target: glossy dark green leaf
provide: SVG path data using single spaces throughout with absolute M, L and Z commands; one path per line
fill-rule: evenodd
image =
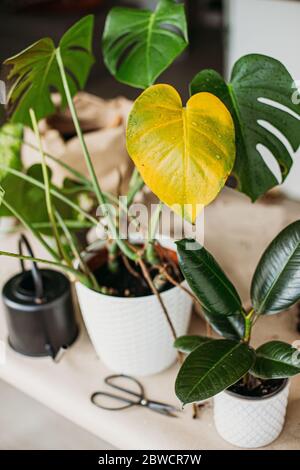
M 256 376 L 265 379 L 287 378 L 300 373 L 300 351 L 289 344 L 279 341 L 271 341 L 264 344 L 256 350 L 256 359 L 254 364 L 251 369 L 251 373 Z
M 300 221 L 296 221 L 285 228 L 271 243 L 262 256 L 259 262 L 253 277 L 251 288 L 251 297 L 253 306 L 258 314 L 271 314 L 280 312 L 290 307 L 300 299 Z
M 249 371 L 255 360 L 255 352 L 244 343 L 231 340 L 214 340 L 199 346 L 187 356 L 177 376 L 175 387 L 176 394 L 183 404 L 191 403 L 209 398 L 226 389 L 235 383 Z
M 191 84 L 191 93 L 193 94 L 203 91 L 211 92 L 220 98 L 227 107 L 231 113 L 235 124 L 236 138 L 236 159 L 233 172 L 238 184 L 237 189 L 246 194 L 254 201 L 268 190 L 278 184 L 278 180 L 266 164 L 257 147 L 260 143 L 271 152 L 279 167 L 282 177 L 282 182 L 286 178 L 292 165 L 292 160 L 288 147 L 271 131 L 266 129 L 262 123 L 266 122 L 281 133 L 287 140 L 295 152 L 299 148 L 300 142 L 299 122 L 300 110 L 300 104 L 292 101 L 292 96 L 294 89 L 293 79 L 282 63 L 270 57 L 257 54 L 252 54 L 241 57 L 235 64 L 232 71 L 230 82 L 226 83 L 218 73 L 212 70 L 205 70 L 197 74 Z M 274 106 L 274 102 L 280 104 L 281 108 Z
M 56 60 L 56 48 L 51 38 L 43 38 L 16 55 L 6 60 L 5 64 L 12 66 L 8 79 L 14 81 L 8 96 L 8 103 L 11 110 L 11 122 L 20 122 L 24 124 L 31 125 L 29 110 L 32 106 L 35 111 L 37 118 L 40 119 L 53 113 L 55 109 L 51 96 L 51 91 L 55 90 L 60 93 L 63 107 L 66 101 L 61 79 Z M 59 47 L 67 75 L 68 82 L 72 96 L 85 85 L 93 60 L 91 49 L 94 18 L 90 15 L 81 19 L 64 34 L 59 43 Z
M 242 339 L 244 334 L 244 319 L 241 313 L 236 315 L 227 316 L 216 314 L 202 308 L 202 313 L 213 329 L 217 333 L 225 338 L 229 339 L 238 340 Z
M 174 343 L 174 347 L 184 353 L 188 353 L 188 354 L 198 347 L 199 346 L 212 340 L 212 338 L 196 335 L 185 335 L 187 336 L 182 336 L 177 338 Z
M 235 288 L 221 268 L 210 253 L 198 243 L 187 239 L 176 241 L 180 267 L 187 282 L 199 300 L 203 308 L 207 311 L 217 315 L 235 315 L 242 310 L 241 300 Z
M 156 79 L 174 60 L 186 47 L 188 43 L 186 20 L 183 3 L 178 4 L 173 0 L 160 0 L 154 11 L 130 8 L 117 7 L 112 9 L 107 16 L 103 37 L 103 52 L 105 64 L 117 80 L 138 88 L 145 88 L 153 84 Z

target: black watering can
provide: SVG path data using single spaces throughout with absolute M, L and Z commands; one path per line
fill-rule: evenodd
M 64 350 L 74 342 L 78 334 L 78 329 L 75 319 L 70 280 L 60 272 L 50 269 L 39 269 L 36 263 L 32 263 L 31 270 L 26 270 L 22 259 L 21 261 L 22 271 L 8 280 L 1 291 L 6 311 L 6 318 L 8 329 L 8 342 L 13 349 L 22 354 L 35 357 L 50 356 L 57 361 L 58 353 Z M 22 235 L 19 242 L 19 252 L 22 256 L 24 244 L 31 257 L 33 257 L 33 252 L 26 237 Z

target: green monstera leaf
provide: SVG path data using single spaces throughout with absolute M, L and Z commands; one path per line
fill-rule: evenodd
M 61 78 L 56 59 L 56 48 L 52 38 L 43 38 L 16 55 L 6 60 L 5 64 L 13 66 L 7 78 L 13 82 L 8 97 L 8 102 L 12 122 L 19 122 L 26 125 L 31 125 L 29 109 L 34 108 L 38 120 L 55 112 L 55 107 L 51 97 L 51 91 L 55 90 L 60 93 L 63 107 L 66 102 Z M 91 51 L 94 18 L 90 15 L 83 18 L 74 25 L 64 34 L 59 43 L 59 48 L 66 72 L 68 82 L 72 96 L 85 85 L 92 64 L 94 60 Z
M 237 181 L 237 189 L 246 194 L 254 201 L 268 190 L 285 180 L 292 165 L 292 158 L 288 147 L 280 135 L 284 136 L 291 146 L 294 152 L 298 149 L 300 142 L 299 121 L 300 117 L 300 104 L 292 101 L 294 83 L 293 79 L 285 67 L 279 61 L 267 56 L 256 54 L 251 54 L 242 57 L 234 65 L 229 83 L 226 83 L 218 73 L 212 70 L 203 70 L 195 76 L 191 84 L 191 94 L 207 91 L 214 94 L 222 100 L 231 113 L 235 124 L 236 138 L 236 158 L 233 173 Z M 278 181 L 262 156 L 259 144 L 270 152 L 281 173 L 281 181 Z
M 251 288 L 251 297 L 253 306 L 257 313 L 262 314 L 272 314 L 280 312 L 289 308 L 300 299 L 300 221 L 296 221 L 288 226 L 278 234 L 265 251 L 259 262 L 253 277 Z
M 291 345 L 280 341 L 271 341 L 264 344 L 256 350 L 256 359 L 254 364 L 251 369 L 251 373 L 256 376 L 265 379 L 286 378 L 300 373 L 300 351 L 295 348 Z
M 207 399 L 226 389 L 235 383 L 248 372 L 255 360 L 255 352 L 244 343 L 227 339 L 225 340 L 213 340 L 204 343 L 196 348 L 188 355 L 179 372 L 176 380 L 175 389 L 177 397 L 185 404 Z
M 160 0 L 155 11 L 117 7 L 112 9 L 107 17 L 103 37 L 103 52 L 105 64 L 111 73 L 119 81 L 138 88 L 145 88 L 153 84 L 156 79 L 186 47 L 188 43 L 186 18 L 183 4 L 178 4 L 173 0 Z

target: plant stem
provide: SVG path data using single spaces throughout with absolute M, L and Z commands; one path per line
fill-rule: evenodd
M 47 152 L 44 152 L 44 156 L 52 160 L 72 174 L 74 176 L 83 183 L 91 188 L 91 181 L 82 174 L 67 164 L 62 160 L 52 155 Z M 36 151 L 39 151 L 39 148 L 33 144 L 27 141 L 22 138 L 19 138 L 3 130 L 2 132 L 6 135 L 12 137 L 16 140 L 18 140 L 23 143 L 23 144 Z
M 118 245 L 115 240 L 112 240 L 111 243 L 108 243 L 108 268 L 110 272 L 114 273 L 118 272 L 119 268 L 118 258 L 117 260 L 117 258 L 119 253 L 119 249 Z
M 124 204 L 120 206 L 123 211 L 128 214 L 128 209 L 131 205 L 136 194 L 142 187 L 144 183 L 136 167 L 135 167 L 131 176 L 128 189 L 126 205 Z M 119 268 L 115 259 L 115 256 L 117 252 L 117 242 L 113 241 L 109 248 L 110 257 L 110 261 L 109 266 L 112 272 L 116 271 Z M 132 220 L 135 226 L 139 226 L 138 225 L 135 219 Z M 119 202 L 117 199 L 117 203 L 119 206 Z
M 68 220 L 64 220 L 65 226 L 69 229 L 78 229 L 76 230 L 84 229 L 88 229 L 94 226 L 95 225 L 89 222 L 79 221 Z M 32 227 L 36 229 L 42 230 L 43 229 L 47 229 L 51 227 L 50 222 L 35 222 L 37 223 L 32 223 Z
M 19 259 L 26 261 L 32 261 L 38 263 L 49 264 L 47 265 L 58 267 L 62 270 L 72 274 L 81 282 L 89 285 L 89 283 L 87 283 L 87 279 L 85 275 L 74 269 L 59 262 L 51 261 L 40 258 L 32 257 L 4 251 L 0 251 L 0 256 L 6 256 Z
M 167 269 L 163 266 L 157 266 L 157 269 L 159 269 L 170 283 L 178 287 L 182 290 L 188 295 L 189 295 L 194 302 L 199 304 L 200 305 L 201 305 L 198 299 L 197 298 L 190 290 L 185 287 L 170 275 L 167 271 Z
M 83 153 L 93 186 L 99 205 L 103 207 L 107 216 L 108 226 L 111 233 L 112 237 L 117 243 L 119 247 L 124 253 L 128 257 L 133 260 L 137 260 L 137 256 L 123 240 L 119 238 L 114 220 L 110 210 L 106 207 L 106 199 L 100 187 L 90 156 L 79 122 L 70 91 L 64 66 L 59 47 L 56 50 L 56 58 L 60 73 L 66 97 L 72 118 L 75 128 Z
M 100 205 L 105 204 L 106 202 L 99 185 L 94 168 L 92 164 L 88 149 L 85 141 L 83 135 L 79 122 L 77 114 L 70 91 L 64 66 L 59 47 L 56 50 L 56 58 L 60 73 L 66 97 L 72 118 L 74 125 L 83 153 L 86 163 L 92 182 L 95 193 L 97 198 Z
M 81 182 L 83 183 L 84 187 L 79 189 L 88 191 L 93 192 L 93 186 L 91 181 L 81 173 L 76 170 L 67 164 L 62 160 L 52 155 L 47 152 L 44 152 L 45 157 L 50 159 L 65 169 L 69 172 Z M 6 135 L 21 141 L 25 145 L 31 148 L 36 151 L 40 150 L 35 145 L 28 142 L 23 139 L 20 139 L 5 131 L 2 132 Z M 118 198 L 108 192 L 102 191 L 105 198 L 118 206 L 119 202 Z M 127 208 L 125 204 L 122 204 L 121 207 L 126 213 L 128 208 Z M 136 192 L 137 186 L 135 188 L 134 196 Z
M 72 235 L 65 224 L 64 221 L 58 212 L 56 211 L 55 215 L 61 227 L 70 246 L 73 253 L 74 257 L 78 261 L 79 265 L 84 273 L 88 276 L 95 290 L 99 290 L 99 287 L 97 281 L 95 277 L 87 265 L 83 260 L 77 247 Z
M 82 190 L 93 192 L 93 186 L 90 180 L 81 173 L 76 170 L 67 164 L 62 160 L 52 155 L 47 152 L 44 152 L 45 157 L 50 159 L 55 162 L 60 166 L 64 168 L 74 176 L 81 182 L 82 182 L 84 186 Z M 31 148 L 36 151 L 40 150 L 33 144 L 32 144 L 5 131 L 3 131 L 4 134 L 22 142 L 25 145 Z M 115 196 L 108 192 L 102 191 L 106 199 L 118 205 L 120 200 Z M 140 188 L 138 185 L 134 185 L 134 189 L 132 192 L 133 198 L 136 193 Z M 121 207 L 126 213 L 128 209 L 125 204 L 121 204 Z M 140 176 L 139 175 L 140 181 L 142 187 L 144 183 Z M 132 222 L 137 226 L 137 222 L 133 219 Z M 132 203 L 129 204 L 130 199 L 127 199 L 127 204 L 128 206 Z M 134 174 L 137 170 L 135 169 L 132 176 L 132 180 Z M 135 175 L 135 179 L 137 178 Z
M 49 253 L 52 257 L 58 261 L 60 260 L 59 256 L 53 249 L 35 229 L 31 224 L 24 219 L 22 215 L 18 213 L 18 211 L 14 208 L 4 199 L 3 198 L 2 204 L 19 220 L 26 229 L 32 232 L 32 233 L 41 244 Z
M 76 211 L 82 214 L 85 218 L 89 220 L 95 225 L 99 224 L 98 223 L 97 219 L 85 211 L 79 206 L 77 204 L 70 200 L 58 191 L 53 188 L 50 188 L 50 193 L 55 197 L 63 202 L 72 208 Z M 45 185 L 39 181 L 19 171 L 4 165 L 0 164 L 0 168 L 3 169 L 9 173 L 14 175 L 38 187 L 43 190 L 45 190 Z
M 129 184 L 127 196 L 127 204 L 129 207 L 132 203 L 137 192 L 144 186 L 144 182 L 138 171 L 136 167 L 135 167 L 131 176 L 131 178 Z
M 148 233 L 148 239 L 146 249 L 146 259 L 151 265 L 159 263 L 159 260 L 156 254 L 155 249 L 155 238 L 158 224 L 162 209 L 162 203 L 160 200 L 152 217 L 149 224 Z
M 252 318 L 255 313 L 255 310 L 252 308 L 248 314 L 244 315 L 245 327 L 243 340 L 245 343 L 249 343 L 251 337 L 252 323 Z
M 163 302 L 160 294 L 156 288 L 152 280 L 146 265 L 142 259 L 139 259 L 138 262 L 140 266 L 145 279 L 154 295 L 156 295 L 157 298 L 161 306 L 166 319 L 171 331 L 174 341 L 175 341 L 177 337 L 175 329 L 168 312 L 166 307 Z
M 54 214 L 50 190 L 50 184 L 48 172 L 41 139 L 38 127 L 36 116 L 32 107 L 29 112 L 33 128 L 38 144 L 42 165 L 42 169 L 45 188 L 45 198 L 48 215 L 51 225 L 52 232 L 56 243 L 58 252 L 62 259 L 65 259 L 65 254 L 63 248 L 61 244 L 60 237 L 57 226 L 56 221 Z

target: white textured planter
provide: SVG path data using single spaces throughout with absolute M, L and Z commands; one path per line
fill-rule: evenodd
M 99 357 L 109 369 L 118 373 L 143 376 L 157 373 L 169 367 L 176 360 L 176 351 L 173 346 L 173 337 L 157 298 L 153 295 L 134 298 L 128 298 L 103 295 L 88 288 L 80 283 L 76 283 L 76 290 L 83 318 L 92 343 Z M 180 287 L 174 287 L 162 293 L 161 296 L 166 306 L 178 336 L 186 334 L 190 319 L 192 300 Z M 169 247 L 170 243 L 164 245 Z
M 216 428 L 221 437 L 230 443 L 243 448 L 256 448 L 266 446 L 275 440 L 281 432 L 284 424 L 289 390 L 289 383 L 287 380 L 280 390 L 267 397 L 261 398 L 243 397 L 228 391 L 222 392 L 214 397 L 214 419 Z

